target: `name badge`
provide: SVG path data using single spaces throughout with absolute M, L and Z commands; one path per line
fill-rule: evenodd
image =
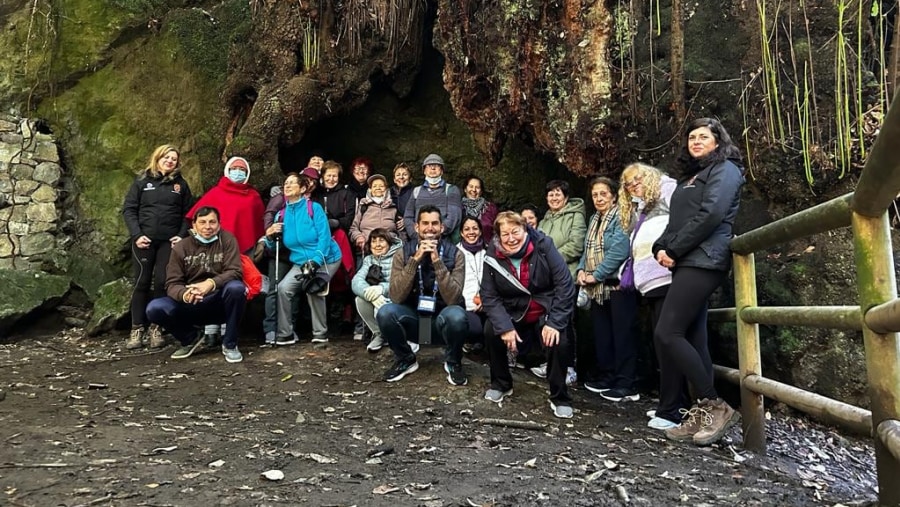
M 436 298 L 433 296 L 425 296 L 423 295 L 419 297 L 418 305 L 418 309 L 419 312 L 431 314 L 435 312 Z

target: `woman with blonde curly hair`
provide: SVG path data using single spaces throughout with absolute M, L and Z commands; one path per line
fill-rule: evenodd
M 183 218 L 194 203 L 190 188 L 180 173 L 180 158 L 178 149 L 166 143 L 156 148 L 150 156 L 147 167 L 138 174 L 125 197 L 123 208 L 123 215 L 130 238 L 135 283 L 131 301 L 132 330 L 125 344 L 126 349 L 140 348 L 148 341 L 151 348 L 159 348 L 166 345 L 159 326 L 150 324 L 146 314 L 146 307 L 150 300 L 150 289 L 153 284 L 155 297 L 165 296 L 166 267 L 172 246 L 187 235 L 189 223 Z
M 631 271 L 634 289 L 638 290 L 651 307 L 651 328 L 655 329 L 672 276 L 671 271 L 658 263 L 653 256 L 652 245 L 664 232 L 668 223 L 669 203 L 677 184 L 675 180 L 653 167 L 639 163 L 632 163 L 625 168 L 621 176 L 621 185 L 619 189 L 620 222 L 623 228 L 630 236 L 630 264 L 622 272 Z M 660 401 L 648 426 L 655 429 L 664 430 L 677 426 L 681 420 L 681 409 L 690 408 L 684 377 L 659 357 L 660 347 L 655 343 L 660 373 Z

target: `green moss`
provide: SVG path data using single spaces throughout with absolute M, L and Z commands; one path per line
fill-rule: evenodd
M 174 36 L 178 43 L 180 52 L 207 78 L 218 81 L 224 80 L 228 65 L 228 49 L 232 44 L 243 42 L 249 32 L 251 19 L 248 4 L 245 0 L 228 0 L 207 14 L 199 9 L 187 9 L 175 12 L 167 19 L 166 30 Z
M 127 279 L 118 279 L 101 286 L 98 290 L 91 318 L 86 328 L 86 332 L 92 336 L 113 329 L 119 321 L 128 316 L 133 285 Z
M 3 282 L 0 286 L 0 334 L 5 333 L 16 321 L 29 313 L 36 308 L 61 298 L 68 292 L 71 284 L 70 279 L 66 277 L 46 274 L 41 272 L 19 271 L 0 269 L 0 278 Z
M 792 354 L 800 350 L 804 346 L 803 341 L 801 338 L 794 334 L 790 328 L 784 327 L 779 328 L 777 338 L 780 351 L 786 354 Z

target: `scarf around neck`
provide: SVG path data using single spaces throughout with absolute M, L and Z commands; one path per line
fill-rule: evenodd
M 486 205 L 486 201 L 484 197 L 480 197 L 475 199 L 472 199 L 465 197 L 462 198 L 462 203 L 464 207 L 466 215 L 478 218 L 480 218 L 484 210 Z
M 601 216 L 599 212 L 594 214 L 591 218 L 588 230 L 587 240 L 585 246 L 585 272 L 591 275 L 602 262 L 604 257 L 604 233 L 609 226 L 611 222 L 618 214 L 618 206 L 614 205 L 607 213 Z M 606 285 L 603 280 L 598 280 L 596 284 L 587 286 L 586 285 L 585 290 L 590 298 L 601 304 L 608 299 L 613 288 Z

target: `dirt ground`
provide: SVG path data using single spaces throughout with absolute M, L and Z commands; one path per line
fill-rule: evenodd
M 867 443 L 791 415 L 772 413 L 769 456 L 759 457 L 740 449 L 740 430 L 734 429 L 722 444 L 706 449 L 667 442 L 661 433 L 646 427 L 645 412 L 655 406 L 650 399 L 624 404 L 611 404 L 580 388 L 574 391 L 576 415 L 572 420 L 556 420 L 550 412 L 544 383 L 524 371 L 515 371 L 515 393 L 501 407 L 483 399 L 489 373 L 484 361 L 466 359 L 469 386 L 453 387 L 446 382 L 437 348 L 422 351 L 419 371 L 392 385 L 379 380 L 391 361 L 389 351 L 369 355 L 360 343 L 341 338 L 320 349 L 306 342 L 275 350 L 243 344 L 244 362 L 231 366 L 218 351 L 179 361 L 169 359 L 172 347 L 153 353 L 123 351 L 123 335 L 86 339 L 75 329 L 53 335 L 22 339 L 0 346 L 0 452 L 0 505 L 25 506 L 127 505 L 144 506 L 268 505 L 575 506 L 608 505 L 867 505 L 876 498 L 873 450 Z M 490 424 L 489 418 L 532 422 L 543 429 L 518 429 Z M 274 469 L 285 474 L 283 480 L 269 481 L 261 475 Z

